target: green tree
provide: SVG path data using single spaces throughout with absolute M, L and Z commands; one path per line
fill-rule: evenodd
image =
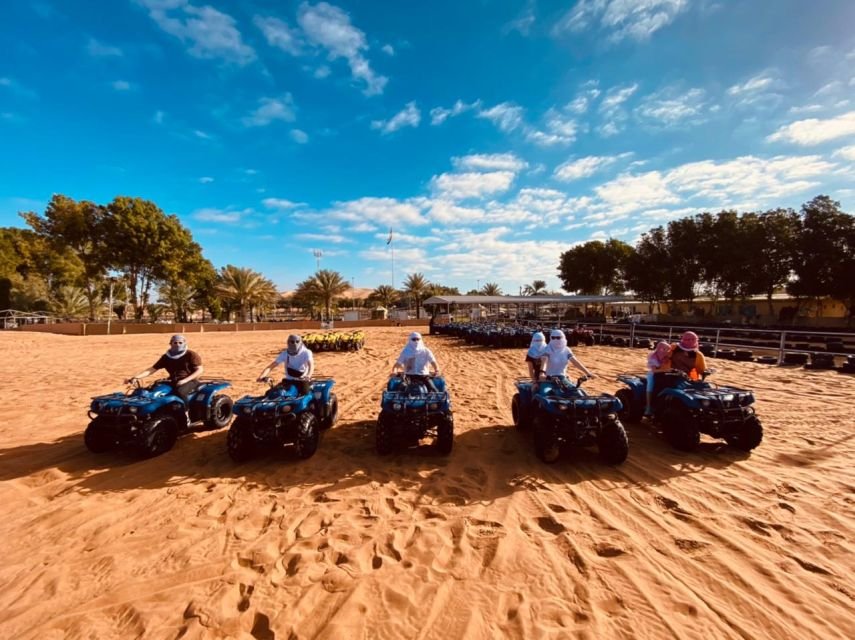
M 99 288 L 106 271 L 106 246 L 103 242 L 104 224 L 106 213 L 104 207 L 88 201 L 76 201 L 69 197 L 58 194 L 53 196 L 42 217 L 32 211 L 20 214 L 31 228 L 48 243 L 56 254 L 65 256 L 65 265 L 51 270 L 55 273 L 59 272 L 65 275 L 59 279 L 66 284 L 74 284 L 83 288 L 88 301 L 89 319 L 94 319 L 97 306 L 100 300 Z
M 696 296 L 695 291 L 701 276 L 701 270 L 698 247 L 704 241 L 698 234 L 697 224 L 693 218 L 684 218 L 669 222 L 667 228 L 667 238 L 670 267 L 666 274 L 667 296 L 669 300 L 676 301 L 685 300 L 691 302 Z
M 628 288 L 633 291 L 638 298 L 649 303 L 651 313 L 653 305 L 667 299 L 669 272 L 671 265 L 667 236 L 664 228 L 659 226 L 643 234 L 635 248 L 635 252 L 629 257 L 625 266 L 625 277 Z
M 625 289 L 624 270 L 626 262 L 633 251 L 632 247 L 619 240 L 611 239 L 604 243 L 598 240 L 590 241 L 572 248 L 561 255 L 558 272 L 564 291 L 586 295 L 605 295 L 622 293 Z
M 414 301 L 417 319 L 420 318 L 420 309 L 422 300 L 424 300 L 428 291 L 429 283 L 422 273 L 409 274 L 403 285 L 403 292 Z
M 744 273 L 747 283 L 747 293 L 752 294 L 766 294 L 769 316 L 773 315 L 772 297 L 775 291 L 785 286 L 789 280 L 794 268 L 794 257 L 799 230 L 799 217 L 792 209 L 773 209 L 760 214 L 745 214 L 742 219 L 744 232 L 747 238 L 748 250 L 748 260 Z
M 176 322 L 188 322 L 189 315 L 196 308 L 198 293 L 196 289 L 185 282 L 178 282 L 168 283 L 162 286 L 159 291 L 160 299 L 157 301 L 169 308 L 172 312 Z
M 304 308 L 314 309 L 321 308 L 325 311 L 325 317 L 328 321 L 332 316 L 332 309 L 334 300 L 352 287 L 337 271 L 322 269 L 306 280 L 298 284 L 294 299 Z
M 177 280 L 187 266 L 199 263 L 200 246 L 192 241 L 192 236 L 174 215 L 166 215 L 152 202 L 143 199 L 120 196 L 115 198 L 107 207 L 108 214 L 104 221 L 104 242 L 109 248 L 107 266 L 123 273 L 127 283 L 136 318 L 140 320 L 149 301 L 152 286 L 158 281 Z
M 527 284 L 524 286 L 522 291 L 523 295 L 528 296 L 545 295 L 547 292 L 547 283 L 543 280 L 534 280 L 531 284 Z
M 59 288 L 56 296 L 51 300 L 50 310 L 57 316 L 66 319 L 72 320 L 85 317 L 90 309 L 90 297 L 80 288 L 68 285 L 64 285 Z
M 385 308 L 389 309 L 396 304 L 399 296 L 399 292 L 390 285 L 384 285 L 379 286 L 372 291 L 369 297 L 371 301 L 379 304 Z
M 266 279 L 259 273 L 247 268 L 242 268 L 229 265 L 221 269 L 216 289 L 218 296 L 224 301 L 226 309 L 238 311 L 239 320 L 246 322 L 253 320 L 253 308 L 268 305 L 274 305 L 278 294 L 272 282 Z
M 483 286 L 481 291 L 483 295 L 488 296 L 499 296 L 504 295 L 500 287 L 497 283 L 488 282 Z

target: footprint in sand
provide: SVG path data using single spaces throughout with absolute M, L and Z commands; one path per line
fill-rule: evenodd
M 594 544 L 594 550 L 598 556 L 608 558 L 618 557 L 625 554 L 626 550 L 610 542 L 602 542 Z
M 676 538 L 674 541 L 676 546 L 681 550 L 691 555 L 693 555 L 701 552 L 711 545 L 709 543 L 697 540 Z
M 557 535 L 566 531 L 566 527 L 549 516 L 538 517 L 536 521 L 540 528 L 552 534 Z
M 663 509 L 671 512 L 680 519 L 686 519 L 692 516 L 691 514 L 680 506 L 678 502 L 669 498 L 662 496 L 655 496 L 655 502 Z
M 275 633 L 270 628 L 270 624 L 269 617 L 265 614 L 258 612 L 256 612 L 250 634 L 257 640 L 275 640 Z

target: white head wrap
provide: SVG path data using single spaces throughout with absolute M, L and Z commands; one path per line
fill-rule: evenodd
M 535 332 L 532 336 L 530 346 L 527 355 L 536 358 L 542 356 L 547 346 L 545 343 L 545 335 L 541 332 Z
M 563 351 L 567 346 L 567 340 L 565 335 L 562 330 L 555 329 L 550 332 L 550 341 L 548 349 L 553 352 Z
M 170 339 L 170 347 L 165 354 L 168 358 L 177 359 L 183 356 L 188 351 L 187 339 L 181 334 L 175 334 Z M 180 340 L 181 345 L 173 345 L 172 343 Z

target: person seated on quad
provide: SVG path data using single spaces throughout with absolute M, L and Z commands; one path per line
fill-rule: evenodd
M 198 379 L 203 372 L 202 361 L 198 353 L 188 349 L 186 338 L 179 333 L 170 338 L 169 349 L 149 368 L 125 380 L 125 384 L 131 384 L 156 372 L 161 369 L 166 369 L 174 393 L 186 402 L 200 385 Z
M 671 355 L 671 345 L 665 341 L 660 341 L 652 352 L 648 355 L 647 362 L 646 391 L 646 406 L 644 412 L 644 417 L 650 417 L 653 415 L 652 402 L 654 387 L 655 374 L 668 371 L 672 368 L 670 357 Z
M 572 351 L 567 345 L 567 340 L 563 331 L 555 329 L 550 332 L 550 342 L 544 353 L 546 360 L 546 377 L 557 377 L 562 379 L 562 384 L 567 385 L 571 384 L 566 375 L 567 364 L 571 363 L 588 377 L 593 378 L 594 374 L 589 371 L 574 355 Z
M 399 370 L 416 382 L 423 382 L 430 391 L 438 391 L 431 378 L 431 368 L 433 377 L 439 375 L 439 367 L 432 351 L 424 345 L 421 334 L 417 332 L 411 332 L 407 344 L 402 350 L 398 358 L 392 367 L 391 374 L 395 375 Z
M 292 333 L 287 339 L 287 347 L 268 365 L 264 369 L 259 376 L 257 381 L 262 382 L 268 377 L 271 371 L 281 364 L 285 369 L 285 376 L 281 383 L 284 389 L 295 388 L 298 395 L 303 396 L 311 391 L 311 378 L 314 367 L 313 352 L 305 346 L 300 336 Z
M 539 331 L 532 334 L 531 342 L 525 358 L 528 368 L 530 378 L 536 383 L 540 378 L 543 371 L 543 361 L 545 357 L 546 346 L 545 341 L 545 335 Z
M 681 371 L 687 374 L 690 380 L 700 380 L 706 370 L 705 356 L 699 350 L 699 339 L 696 333 L 687 330 L 681 337 L 680 341 L 672 347 L 670 352 L 671 368 Z

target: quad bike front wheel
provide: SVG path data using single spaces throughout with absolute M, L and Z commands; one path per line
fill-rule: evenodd
M 320 438 L 320 433 L 316 416 L 311 411 L 306 411 L 299 416 L 297 430 L 297 437 L 295 441 L 295 447 L 297 456 L 301 459 L 307 459 L 313 456 L 317 450 Z
M 673 404 L 665 410 L 663 418 L 665 437 L 672 446 L 683 451 L 694 451 L 700 443 L 700 433 L 696 426 L 693 418 L 684 405 Z
M 389 454 L 392 450 L 392 428 L 388 417 L 382 410 L 376 423 L 375 444 L 376 451 L 380 455 L 384 455 Z
M 442 417 L 437 427 L 437 434 L 435 444 L 437 451 L 443 455 L 447 455 L 451 453 L 453 446 L 453 419 L 452 415 Z
M 104 428 L 104 419 L 100 417 L 96 417 L 88 425 L 84 433 L 84 443 L 88 450 L 96 454 L 105 452 L 113 448 L 114 444 L 113 440 L 109 436 Z
M 178 434 L 178 429 L 176 421 L 171 417 L 155 417 L 147 426 L 148 436 L 141 446 L 141 452 L 148 457 L 154 457 L 162 454 L 172 449 L 177 440 Z
M 551 424 L 540 415 L 536 415 L 533 422 L 534 434 L 535 453 L 540 460 L 548 464 L 551 464 L 557 461 L 560 455 L 560 443 L 554 428 Z
M 252 433 L 250 423 L 238 418 L 232 424 L 227 435 L 227 446 L 228 452 L 233 461 L 239 463 L 249 460 L 255 454 L 255 444 Z
M 521 398 L 519 393 L 517 393 L 513 396 L 511 408 L 514 426 L 521 431 L 527 431 L 530 427 L 530 417 L 527 412 L 523 412 Z
M 598 437 L 598 448 L 602 460 L 608 464 L 614 465 L 623 463 L 628 456 L 629 446 L 628 438 L 625 429 L 618 419 L 608 421 L 603 425 Z
M 215 394 L 211 400 L 210 412 L 210 416 L 205 425 L 212 429 L 218 429 L 227 426 L 232 416 L 233 401 L 229 396 L 221 394 Z
M 321 429 L 329 429 L 336 423 L 338 414 L 338 403 L 336 393 L 331 393 L 329 402 L 327 404 L 325 417 L 321 421 Z
M 623 407 L 619 415 L 624 422 L 629 423 L 636 423 L 641 421 L 642 415 L 642 410 L 639 403 L 635 402 L 634 395 L 630 389 L 622 388 L 617 391 L 615 395 L 620 401 Z
M 746 419 L 740 432 L 730 435 L 725 438 L 729 445 L 746 452 L 754 449 L 761 443 L 763 436 L 763 429 L 762 424 L 756 416 L 751 416 Z

